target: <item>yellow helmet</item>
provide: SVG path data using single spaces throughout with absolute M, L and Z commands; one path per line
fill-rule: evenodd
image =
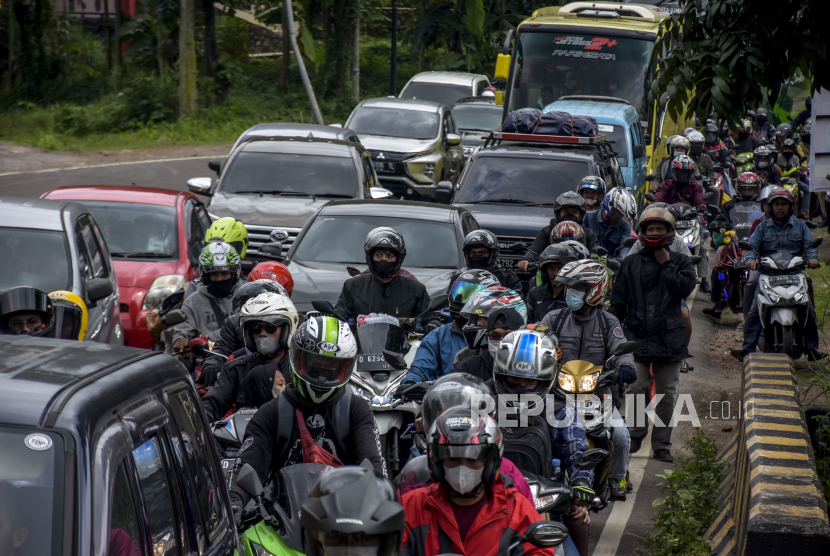
M 69 291 L 59 290 L 49 293 L 48 297 L 52 300 L 53 307 L 54 323 L 53 333 L 55 338 L 83 341 L 88 331 L 88 311 L 85 303 L 80 297 Z
M 249 239 L 248 232 L 244 224 L 232 217 L 223 217 L 213 222 L 207 231 L 205 237 L 205 241 L 209 243 L 217 241 L 222 241 L 231 245 L 237 252 L 240 258 L 244 258 L 247 250 Z

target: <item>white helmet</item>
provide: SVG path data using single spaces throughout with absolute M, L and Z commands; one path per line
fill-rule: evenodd
M 590 260 L 583 260 L 568 263 L 562 268 L 555 279 L 555 283 L 559 283 L 569 286 L 575 286 L 579 285 L 589 287 L 588 291 L 584 295 L 584 302 L 590 306 L 597 306 L 604 302 L 609 286 L 609 281 L 608 274 L 604 266 L 597 262 Z
M 281 351 L 288 348 L 290 337 L 295 331 L 299 323 L 299 317 L 295 307 L 289 298 L 272 292 L 265 292 L 247 301 L 240 311 L 240 324 L 242 328 L 245 345 L 250 351 L 259 353 L 268 360 L 274 357 Z M 262 322 L 277 326 L 283 326 L 280 336 L 274 339 L 266 338 L 254 338 L 261 330 L 257 330 Z
M 609 217 L 612 209 L 616 209 L 622 213 L 627 220 L 631 220 L 636 219 L 637 213 L 636 202 L 633 196 L 623 188 L 612 188 L 606 195 L 602 202 L 601 210 L 606 217 Z

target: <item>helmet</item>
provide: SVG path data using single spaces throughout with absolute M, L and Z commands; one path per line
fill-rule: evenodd
M 745 112 L 745 116 L 748 118 L 756 119 L 756 112 L 753 110 L 749 109 Z
M 500 395 L 508 394 L 512 395 L 533 394 L 544 398 L 552 387 L 557 369 L 557 355 L 558 341 L 555 336 L 545 334 L 539 331 L 524 329 L 507 334 L 500 342 L 494 360 L 494 384 L 496 393 Z M 521 413 L 536 407 L 520 399 L 512 404 Z M 537 380 L 536 385 L 527 388 L 516 384 L 515 378 Z
M 53 309 L 53 303 L 46 293 L 34 288 L 24 286 L 10 289 L 0 295 L 0 333 L 10 335 L 25 333 L 32 336 L 45 336 L 51 332 L 54 324 Z M 36 313 L 40 318 L 39 324 L 25 322 L 15 323 L 9 322 L 16 313 Z M 25 332 L 25 323 L 36 329 L 32 332 Z
M 286 296 L 271 292 L 265 292 L 247 301 L 241 309 L 239 322 L 243 333 L 245 347 L 252 352 L 257 352 L 267 359 L 271 359 L 286 348 L 299 323 L 299 317 L 295 307 L 290 299 Z M 253 329 L 253 325 L 260 322 L 264 322 L 283 327 L 278 342 L 269 342 L 265 340 L 257 342 L 256 334 Z
M 69 291 L 59 290 L 50 293 L 48 297 L 52 300 L 54 325 L 53 330 L 53 337 L 60 339 L 67 339 L 80 341 L 84 340 L 88 330 L 88 311 L 85 303 L 79 296 Z
M 449 294 L 449 307 L 450 315 L 454 318 L 460 317 L 460 311 L 469 300 L 472 295 L 488 287 L 501 285 L 498 280 L 492 273 L 485 270 L 477 269 L 463 271 L 455 280 L 452 284 Z
M 469 268 L 489 269 L 494 267 L 498 258 L 499 251 L 498 238 L 491 232 L 484 229 L 480 229 L 469 233 L 464 239 L 463 244 L 463 249 L 465 256 L 466 263 Z M 469 253 L 475 247 L 484 247 L 490 250 L 490 256 L 484 264 L 477 260 L 474 265 Z
M 687 152 L 684 154 L 688 154 L 690 150 L 690 140 L 683 136 L 679 135 L 672 138 L 671 143 L 671 149 L 673 154 L 675 148 L 682 148 Z
M 579 211 L 579 218 L 578 222 L 581 223 L 586 211 L 586 202 L 581 195 L 581 194 L 570 191 L 566 191 L 557 198 L 554 204 L 554 213 L 557 220 L 561 222 L 562 220 L 560 215 L 562 207 L 576 207 Z
M 674 158 L 671 163 L 671 172 L 676 185 L 682 185 L 684 186 L 689 183 L 694 175 L 696 167 L 695 163 L 690 157 L 683 155 Z
M 612 209 L 616 209 L 623 214 L 625 218 L 630 220 L 636 218 L 636 202 L 631 194 L 621 188 L 615 188 L 610 190 L 603 200 L 602 205 L 602 212 L 606 217 L 610 217 Z
M 761 145 L 753 151 L 753 156 L 755 163 L 758 168 L 764 169 L 768 168 L 770 164 L 769 157 L 771 156 L 772 152 L 768 146 L 765 145 Z
M 561 283 L 569 287 L 574 286 L 584 286 L 589 288 L 584 297 L 585 303 L 590 306 L 597 306 L 603 303 L 609 288 L 609 281 L 608 274 L 604 266 L 598 262 L 589 260 L 582 260 L 569 263 L 561 270 L 555 281 L 557 283 Z
M 777 188 L 771 185 L 767 185 L 762 188 L 759 193 L 758 197 L 758 201 L 763 205 L 764 201 L 768 201 L 769 194 Z
M 403 236 L 396 230 L 390 227 L 379 227 L 370 231 L 364 243 L 364 250 L 367 264 L 371 272 L 381 278 L 391 278 L 398 274 L 406 255 L 406 250 Z M 373 260 L 373 253 L 377 250 L 381 250 L 390 251 L 396 254 L 397 258 L 396 262 L 389 268 L 376 267 L 377 263 Z
M 292 381 L 301 396 L 313 404 L 321 404 L 333 398 L 344 389 L 351 375 L 357 353 L 357 346 L 348 324 L 330 316 L 313 316 L 300 325 L 292 337 L 290 344 L 290 373 Z
M 274 261 L 265 261 L 257 264 L 249 273 L 247 278 L 249 282 L 263 279 L 267 279 L 278 282 L 285 290 L 289 298 L 293 291 L 294 282 L 291 274 L 287 267 L 283 263 Z
M 684 129 L 681 135 L 684 137 L 688 139 L 690 134 L 696 130 L 692 127 L 686 127 L 688 128 Z
M 793 136 L 793 130 L 791 125 L 786 123 L 782 123 L 776 128 L 775 133 L 776 138 L 782 141 L 784 137 L 788 138 Z
M 646 248 L 657 248 L 671 245 L 675 236 L 675 226 L 676 220 L 673 214 L 669 210 L 659 207 L 650 206 L 643 210 L 639 220 L 638 227 L 639 240 Z M 652 222 L 660 222 L 666 224 L 670 230 L 667 234 L 658 236 L 651 236 L 645 235 L 645 231 L 647 224 Z
M 736 188 L 739 194 L 745 197 L 750 196 L 754 199 L 760 190 L 762 181 L 758 176 L 758 175 L 752 172 L 743 172 L 738 176 Z
M 388 479 L 376 475 L 372 467 L 363 465 L 340 467 L 322 475 L 301 507 L 300 519 L 303 541 L 303 552 L 308 556 L 334 555 L 350 549 L 349 554 L 360 554 L 358 546 L 376 556 L 395 556 L 400 548 L 405 527 L 405 515 L 403 506 L 399 502 L 394 485 Z
M 219 241 L 213 243 L 209 243 L 203 250 L 199 260 L 200 268 L 200 276 L 204 284 L 209 283 L 208 273 L 218 271 L 230 271 L 234 276 L 234 281 L 238 276 L 241 269 L 241 263 L 240 258 L 236 251 L 230 244 Z
M 249 237 L 248 232 L 244 224 L 232 217 L 223 217 L 213 222 L 206 232 L 205 237 L 205 241 L 209 243 L 218 241 L 230 244 L 238 253 L 240 258 L 244 258 L 246 253 L 249 242 Z
M 431 476 L 429 470 L 428 459 L 426 455 L 420 455 L 409 460 L 395 479 L 395 482 L 399 495 L 402 496 L 408 492 L 429 484 L 431 481 Z M 415 436 L 416 440 L 421 436 Z M 426 447 L 424 443 L 423 447 Z
M 806 121 L 801 130 L 800 134 L 802 141 L 812 135 L 812 118 L 806 119 Z
M 786 149 L 792 152 L 796 151 L 795 150 L 795 143 L 793 139 L 788 138 L 783 141 L 781 150 L 783 154 Z
M 492 398 L 492 393 L 489 387 L 477 376 L 467 373 L 451 373 L 438 378 L 428 389 L 423 399 L 422 412 L 424 429 L 428 431 L 439 415 L 450 408 L 458 406 L 470 408 L 475 401 L 481 411 L 486 409 L 486 401 Z
M 268 279 L 257 279 L 259 280 L 249 281 L 237 288 L 234 292 L 232 299 L 232 313 L 238 313 L 248 301 L 264 293 L 272 293 L 283 296 L 288 297 L 286 290 L 276 281 Z
M 591 254 L 587 247 L 581 243 L 571 240 L 567 240 L 561 242 L 557 245 L 569 247 L 577 258 L 577 260 L 582 259 L 587 259 L 591 258 Z
M 792 215 L 795 204 L 795 199 L 792 193 L 787 189 L 783 187 L 776 187 L 769 195 L 767 199 L 770 209 L 772 208 L 772 203 L 777 199 L 783 199 L 790 203 L 790 209 L 789 214 Z
M 602 199 L 605 195 L 606 191 L 606 183 L 601 177 L 595 176 L 587 176 L 582 179 L 577 187 L 576 191 L 581 197 L 583 189 L 589 189 L 598 192 L 598 199 Z
M 690 145 L 690 153 L 696 155 L 702 152 L 704 145 L 705 139 L 703 134 L 698 131 L 694 130 L 686 137 L 689 141 Z
M 547 266 L 553 263 L 559 264 L 563 266 L 568 263 L 580 259 L 582 255 L 577 255 L 571 247 L 560 243 L 546 247 L 539 257 L 539 266 L 541 273 L 541 278 L 543 283 L 548 283 L 549 279 L 546 269 Z
M 675 136 L 676 135 L 673 135 L 666 138 L 665 144 L 667 153 L 670 157 L 672 154 L 672 150 L 671 143 Z
M 462 327 L 462 333 L 469 348 L 476 349 L 487 345 L 486 333 L 496 328 L 505 328 L 516 331 L 527 323 L 527 305 L 517 292 L 500 286 L 494 286 L 483 290 L 473 295 L 461 310 L 460 314 L 468 319 L 467 324 Z M 478 317 L 487 318 L 487 326 L 478 326 Z
M 582 227 L 577 222 L 565 221 L 557 224 L 552 228 L 550 238 L 551 244 L 555 244 L 565 240 L 572 240 L 580 242 L 584 242 L 585 233 Z
M 766 123 L 768 119 L 768 113 L 766 109 L 760 106 L 756 111 L 756 121 L 762 125 Z
M 482 484 L 473 485 L 474 496 L 479 493 L 483 483 L 491 484 L 496 479 L 500 469 L 503 450 L 503 442 L 500 430 L 493 419 L 479 411 L 473 410 L 469 407 L 453 407 L 442 413 L 433 424 L 428 433 L 428 460 L 430 473 L 434 481 L 440 483 L 446 480 L 443 460 L 449 458 L 468 458 L 483 462 Z
M 705 142 L 708 144 L 713 144 L 718 143 L 719 139 L 719 135 L 720 131 L 715 123 L 710 122 L 705 125 L 703 134 L 704 132 Z

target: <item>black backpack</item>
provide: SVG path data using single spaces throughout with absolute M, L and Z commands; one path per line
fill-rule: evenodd
M 527 426 L 501 427 L 504 444 L 504 457 L 514 463 L 519 470 L 526 473 L 533 473 L 546 478 L 550 478 L 552 474 L 552 452 L 550 427 L 543 415 L 528 416 Z

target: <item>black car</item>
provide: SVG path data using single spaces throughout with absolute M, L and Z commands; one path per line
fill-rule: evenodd
M 53 554 L 158 556 L 192 554 L 231 556 L 238 545 L 229 501 L 212 436 L 196 391 L 183 365 L 164 354 L 124 347 L 22 336 L 0 336 L 0 467 L 0 520 L 0 531 L 10 529 L 23 540 L 15 555 Z
M 465 160 L 469 158 L 477 148 L 484 143 L 483 137 L 491 132 L 499 129 L 502 124 L 503 107 L 495 104 L 495 98 L 491 97 L 470 97 L 462 98 L 453 105 L 451 110 L 458 130 L 462 136 L 462 144 Z
M 461 249 L 464 236 L 480 226 L 466 209 L 433 203 L 384 200 L 365 200 L 360 201 L 334 201 L 319 210 L 307 223 L 289 251 L 286 262 L 294 280 L 292 300 L 300 313 L 312 310 L 311 302 L 317 300 L 336 303 L 344 283 L 350 276 L 347 266 L 363 272 L 367 269 L 363 247 L 366 236 L 372 229 L 382 226 L 393 227 L 403 235 L 406 243 L 407 255 L 402 268 L 412 274 L 426 286 L 429 295 L 445 293 L 452 274 L 464 266 L 464 257 Z
M 625 185 L 617 159 L 609 144 L 557 142 L 553 137 L 539 136 L 529 141 L 490 140 L 470 158 L 466 166 L 453 199 L 453 204 L 470 211 L 482 227 L 498 235 L 501 250 L 499 261 L 502 267 L 516 271 L 524 282 L 532 273 L 519 271 L 515 266 L 525 253 L 525 248 L 511 246 L 523 241 L 528 247 L 542 228 L 548 225 L 554 216 L 553 206 L 557 197 L 565 191 L 574 191 L 581 179 L 588 175 L 598 175 L 605 180 L 609 188 Z M 450 184 L 442 184 L 438 187 L 449 188 Z

